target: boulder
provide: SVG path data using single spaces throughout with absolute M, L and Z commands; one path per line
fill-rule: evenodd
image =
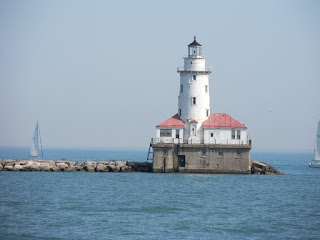
M 124 167 L 127 165 L 127 161 L 117 161 L 119 160 L 115 161 L 115 166 Z
M 120 172 L 120 169 L 122 169 L 118 166 L 113 165 L 109 165 L 108 167 L 107 165 L 109 172 Z
M 129 165 L 132 169 L 132 171 L 137 172 L 152 172 L 152 163 L 144 162 L 128 162 L 128 167 Z
M 99 172 L 109 172 L 109 170 L 108 165 L 102 163 L 98 163 L 96 167 L 96 171 Z
M 57 162 L 56 164 L 57 168 L 61 170 L 62 171 L 66 171 L 64 170 L 68 169 L 69 166 L 67 166 L 69 165 L 63 162 Z
M 4 170 L 3 169 L 3 166 L 1 162 L 0 164 L 0 171 Z
M 84 162 L 76 162 L 74 167 L 75 169 L 75 171 L 85 171 L 84 168 Z
M 14 166 L 13 165 L 9 165 L 5 164 L 3 170 L 7 171 L 11 171 Z
M 11 170 L 14 171 L 19 171 L 23 170 L 23 166 L 22 166 L 18 163 L 16 163 L 12 168 Z
M 50 160 L 44 160 L 40 162 L 39 161 L 40 165 L 39 167 L 40 171 L 57 171 L 58 169 L 58 168 L 55 163 L 54 161 Z
M 30 160 L 30 168 L 29 166 L 30 171 L 40 171 L 40 163 L 38 161 L 34 160 Z
M 86 161 L 84 164 L 84 170 L 90 172 L 95 172 L 96 167 L 96 163 L 92 161 Z
M 256 160 L 251 160 L 251 174 L 265 174 L 269 175 L 276 174 L 285 174 L 282 172 L 278 171 L 273 167 L 263 162 L 255 161 Z

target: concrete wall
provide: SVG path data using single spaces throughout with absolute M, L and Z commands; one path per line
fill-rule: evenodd
M 250 174 L 250 155 L 251 145 L 219 145 L 197 144 L 153 144 L 154 157 L 153 164 L 153 172 L 173 172 L 196 173 L 231 173 Z M 179 166 L 178 157 L 181 156 L 185 156 L 185 167 Z
M 177 168 L 177 162 L 176 147 L 174 146 L 178 146 L 176 144 L 172 144 L 156 143 L 158 144 L 153 144 L 153 172 L 158 173 L 165 173 L 174 172 L 174 169 Z

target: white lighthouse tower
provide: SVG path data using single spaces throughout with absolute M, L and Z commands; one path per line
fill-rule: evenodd
M 250 173 L 250 158 L 251 142 L 248 138 L 247 127 L 225 113 L 210 113 L 210 106 L 209 83 L 209 75 L 212 71 L 211 68 L 206 68 L 205 59 L 202 55 L 202 47 L 196 40 L 194 36 L 194 41 L 188 45 L 188 56 L 184 58 L 184 67 L 177 70 L 180 75 L 180 86 L 177 113 L 168 119 L 156 126 L 156 139 L 152 139 L 149 149 L 148 156 L 149 160 L 150 148 L 153 148 L 153 172 L 163 172 L 216 173 L 242 173 L 246 174 Z
M 194 143 L 203 143 L 204 137 L 203 123 L 210 115 L 210 105 L 209 82 L 209 75 L 212 71 L 211 68 L 206 68 L 205 59 L 202 55 L 202 46 L 196 41 L 196 37 L 194 37 L 194 41 L 188 45 L 188 57 L 184 58 L 184 67 L 177 70 L 180 75 L 180 89 L 178 105 L 178 114 L 185 124 L 183 138 L 183 142 Z

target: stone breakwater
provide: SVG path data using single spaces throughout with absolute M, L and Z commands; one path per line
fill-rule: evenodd
M 0 171 L 36 171 L 59 172 L 70 172 L 74 171 L 87 172 L 152 172 L 152 163 L 139 162 L 121 161 L 116 160 L 104 161 L 77 161 L 61 160 L 57 161 L 49 160 L 0 160 Z
M 49 160 L 10 160 L 0 160 L 0 171 L 36 171 L 59 172 L 71 172 L 75 171 L 86 172 L 152 172 L 152 163 L 140 162 L 120 161 L 116 160 L 104 161 L 77 161 L 61 160 L 57 161 Z M 265 163 L 257 161 L 251 160 L 251 174 L 285 174 L 278 171 L 271 166 Z

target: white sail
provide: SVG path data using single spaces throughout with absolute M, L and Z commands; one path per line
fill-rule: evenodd
M 318 123 L 318 126 L 316 138 L 314 150 L 314 154 L 313 159 L 314 160 L 320 161 L 320 120 Z
M 42 147 L 40 134 L 40 130 L 38 122 L 37 123 L 32 140 L 32 143 L 30 151 L 30 156 L 33 157 L 37 157 L 38 159 L 42 159 Z

